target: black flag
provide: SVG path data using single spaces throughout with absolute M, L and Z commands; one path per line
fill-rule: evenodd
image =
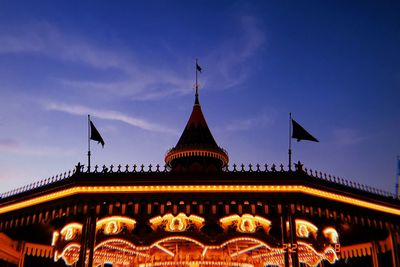
M 98 131 L 94 125 L 91 120 L 89 120 L 90 124 L 91 132 L 90 139 L 96 141 L 98 141 L 98 143 L 101 143 L 102 147 L 104 147 L 104 143 L 105 144 L 103 139 Z
M 293 126 L 292 134 L 292 138 L 297 139 L 298 142 L 302 140 L 306 140 L 316 142 L 320 142 L 308 132 L 299 124 L 294 120 L 292 118 L 292 128 Z
M 196 62 L 196 69 L 201 73 L 202 73 L 202 69 Z

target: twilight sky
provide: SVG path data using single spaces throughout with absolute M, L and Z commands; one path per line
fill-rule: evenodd
M 194 100 L 195 59 L 199 58 L 203 71 L 200 77 L 200 101 L 210 128 L 217 142 L 229 152 L 230 163 L 287 164 L 289 113 L 321 142 L 293 142 L 293 159 L 302 161 L 307 167 L 385 190 L 394 191 L 396 168 L 396 156 L 400 153 L 400 3 L 395 1 L 223 1 L 21 1 L 1 0 L 0 6 L 0 192 L 6 191 L 72 169 L 78 162 L 87 163 L 87 114 L 91 114 L 93 121 L 105 140 L 104 149 L 92 141 L 92 164 L 163 164 L 165 152 L 176 144 L 191 112 Z

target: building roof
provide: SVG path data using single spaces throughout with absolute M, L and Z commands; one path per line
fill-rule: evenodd
M 191 170 L 196 169 L 196 171 L 203 169 L 204 170 L 211 170 L 209 169 L 217 170 L 226 166 L 229 160 L 228 156 L 225 150 L 219 147 L 214 138 L 208 126 L 205 118 L 203 114 L 197 93 L 196 93 L 193 109 L 185 128 L 180 138 L 175 147 L 168 151 L 165 160 L 166 164 L 172 168 L 172 170 Z

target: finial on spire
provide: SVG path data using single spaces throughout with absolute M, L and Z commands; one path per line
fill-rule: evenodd
M 198 72 L 202 73 L 202 69 L 200 65 L 198 64 L 198 60 L 196 57 L 196 82 L 195 86 L 196 92 L 195 94 L 196 98 L 196 102 L 198 102 Z

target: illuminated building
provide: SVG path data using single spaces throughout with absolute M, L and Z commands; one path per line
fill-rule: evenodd
M 90 172 L 79 164 L 73 172 L 63 174 L 3 195 L 0 201 L 0 250 L 1 266 L 136 266 L 143 267 L 174 266 L 203 267 L 320 266 L 399 266 L 399 247 L 400 203 L 398 199 L 354 183 L 305 169 L 299 161 L 292 172 L 281 166 L 270 165 L 228 166 L 229 159 L 227 152 L 218 146 L 208 127 L 196 94 L 193 111 L 176 146 L 167 152 L 165 159 L 166 167 L 154 166 L 124 166 L 96 167 Z

